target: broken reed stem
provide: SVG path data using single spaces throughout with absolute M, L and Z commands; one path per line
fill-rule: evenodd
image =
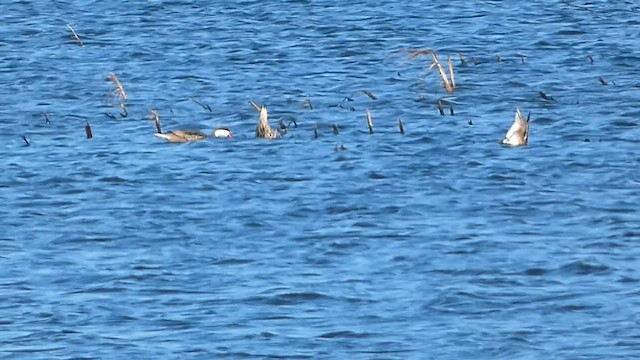
M 455 114 L 454 112 L 454 108 L 452 104 L 449 104 L 450 114 L 452 116 L 456 115 Z
M 254 101 L 250 101 L 250 103 L 255 110 L 259 112 L 261 111 L 261 106 L 260 106 L 256 103 Z
M 150 115 L 154 121 L 157 133 L 161 134 L 162 132 L 159 115 L 158 114 L 156 110 L 151 110 Z
M 444 107 L 442 101 L 440 100 L 438 100 L 438 104 L 437 104 L 440 115 L 443 116 L 445 115 L 444 111 Z
M 112 81 L 116 85 L 116 89 L 113 91 L 115 92 L 117 97 L 122 99 L 123 101 L 128 99 L 125 91 L 121 83 L 118 78 L 114 73 L 110 73 L 108 79 Z
M 126 118 L 128 115 L 128 111 L 124 103 L 121 103 L 120 106 L 122 110 L 121 117 Z
M 360 90 L 359 92 L 363 93 L 364 94 L 370 98 L 372 100 L 376 100 L 379 98 L 371 92 L 367 90 Z
M 369 134 L 373 134 L 374 133 L 372 117 L 370 112 L 367 108 L 367 110 L 365 110 L 366 114 L 369 131 Z
M 89 123 L 87 122 L 86 121 L 84 128 L 86 136 L 87 139 L 91 139 L 93 137 L 92 130 Z
M 317 139 L 318 137 L 317 125 L 318 124 L 314 123 L 313 132 L 314 130 L 314 139 Z
M 435 52 L 431 51 L 431 54 L 435 65 L 442 79 L 445 89 L 448 93 L 453 93 L 453 88 L 450 82 L 449 81 L 446 73 L 439 61 L 437 56 Z
M 68 24 L 67 25 L 68 28 L 72 33 L 73 38 L 78 42 L 80 47 L 83 47 L 84 45 L 82 41 L 78 35 L 72 27 Z
M 312 103 L 310 99 L 306 99 L 302 102 L 301 107 L 301 108 L 305 108 L 312 109 L 314 108 Z
M 190 98 L 191 101 L 199 105 L 210 112 L 212 112 L 212 108 L 207 104 L 199 102 L 199 101 L 194 98 Z
M 465 66 L 466 65 L 466 61 L 464 57 L 464 54 L 463 53 L 459 53 L 460 61 L 462 66 Z
M 398 118 L 398 125 L 400 133 L 403 135 L 405 134 L 405 132 L 403 124 L 401 118 Z
M 448 56 L 447 55 L 449 72 L 450 78 L 451 86 L 454 90 L 456 87 L 456 86 L 454 74 L 453 63 L 450 57 Z
M 408 49 L 404 50 L 401 50 L 391 54 L 392 56 L 401 53 L 408 53 L 410 54 L 407 60 L 411 60 L 423 55 L 431 55 L 433 60 L 433 64 L 437 69 L 441 77 L 445 89 L 448 93 L 452 93 L 455 87 L 449 79 L 449 77 L 441 64 L 435 51 L 428 49 L 416 50 L 418 49 Z M 452 64 L 450 68 L 452 70 Z

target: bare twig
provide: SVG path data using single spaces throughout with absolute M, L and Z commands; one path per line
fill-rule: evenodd
M 122 110 L 122 113 L 120 113 L 120 116 L 124 118 L 126 118 L 128 115 L 128 111 L 124 103 L 121 103 L 120 106 Z
M 191 101 L 199 105 L 210 112 L 212 112 L 212 108 L 207 104 L 200 102 L 194 98 L 190 98 Z
M 376 100 L 379 98 L 370 91 L 366 90 L 360 90 L 356 93 L 361 93 L 365 95 L 371 99 L 372 100 Z
M 250 103 L 255 110 L 259 112 L 260 112 L 261 108 L 262 107 L 255 102 L 254 101 L 250 101 Z
M 118 78 L 114 73 L 110 73 L 107 79 L 107 80 L 111 80 L 116 86 L 116 88 L 113 92 L 117 98 L 121 99 L 123 101 L 127 100 L 127 96 L 125 91 L 121 83 Z
M 155 110 L 151 110 L 149 115 L 154 121 L 156 129 L 156 133 L 157 133 L 161 134 L 162 132 L 160 121 L 160 118 L 157 111 Z
M 82 41 L 78 35 L 72 27 L 68 24 L 67 25 L 68 29 L 72 32 L 72 38 L 77 41 L 80 47 L 83 47 L 84 45 Z
M 365 110 L 369 132 L 369 134 L 373 134 L 374 133 L 373 122 L 371 114 L 369 110 L 367 110 L 369 109 Z
M 89 123 L 87 122 L 86 121 L 84 128 L 86 136 L 87 139 L 91 139 L 93 137 L 92 130 Z

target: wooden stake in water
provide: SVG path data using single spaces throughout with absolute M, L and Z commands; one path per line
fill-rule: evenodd
M 92 130 L 88 122 L 86 122 L 84 128 L 86 136 L 87 139 L 91 139 L 93 137 L 92 132 Z
M 368 110 L 369 109 L 365 110 L 366 114 L 369 131 L 369 134 L 373 134 L 374 133 L 372 116 L 371 115 L 370 111 Z

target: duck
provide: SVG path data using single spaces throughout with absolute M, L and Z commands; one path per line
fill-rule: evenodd
M 214 130 L 212 134 L 212 137 L 219 138 L 233 138 L 233 135 L 229 129 L 225 127 L 219 127 Z
M 198 131 L 188 130 L 174 130 L 167 134 L 161 133 L 156 133 L 155 136 L 165 139 L 169 142 L 178 142 L 176 143 L 198 141 L 207 138 L 207 135 L 202 132 Z M 230 130 L 224 127 L 221 127 L 214 130 L 211 137 L 218 138 L 232 138 L 233 136 Z
M 265 105 L 258 106 L 256 103 L 252 102 L 250 103 L 260 112 L 258 124 L 257 123 L 255 134 L 256 132 L 256 137 L 261 138 L 274 139 L 278 137 L 278 131 L 272 128 L 269 123 L 268 118 L 268 111 Z
M 530 112 L 525 120 L 518 108 L 516 108 L 515 118 L 513 123 L 501 143 L 515 147 L 520 146 L 528 145 Z

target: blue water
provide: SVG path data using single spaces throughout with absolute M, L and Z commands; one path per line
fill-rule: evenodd
M 385 4 L 368 0 L 340 1 L 81 1 L 7 0 L 0 7 L 0 307 L 0 359 L 627 359 L 640 357 L 640 254 L 639 169 L 640 121 L 640 4 L 634 1 L 421 1 Z M 154 136 L 154 123 L 146 117 L 152 108 L 159 112 L 164 130 L 187 128 L 207 131 L 227 125 L 236 137 L 173 145 Z M 410 60 L 392 53 L 408 48 L 431 48 L 454 59 L 458 88 L 447 95 L 426 57 Z M 297 121 L 283 138 L 273 141 L 254 138 L 257 115 L 248 101 L 267 104 L 272 123 Z M 530 144 L 524 148 L 508 148 L 497 144 L 512 123 L 515 107 L 531 113 Z M 128 117 L 120 117 L 107 75 L 116 72 L 127 91 Z M 437 101 L 454 106 L 455 115 L 439 115 Z M 373 114 L 375 134 L 368 134 L 365 109 Z M 67 23 L 77 31 L 85 46 L 71 39 Z M 83 125 L 90 123 L 94 137 L 86 140 Z M 396 121 L 401 117 L 407 134 L 400 135 Z M 189 99 L 211 106 L 211 113 Z M 540 90 L 556 100 L 542 99 Z

